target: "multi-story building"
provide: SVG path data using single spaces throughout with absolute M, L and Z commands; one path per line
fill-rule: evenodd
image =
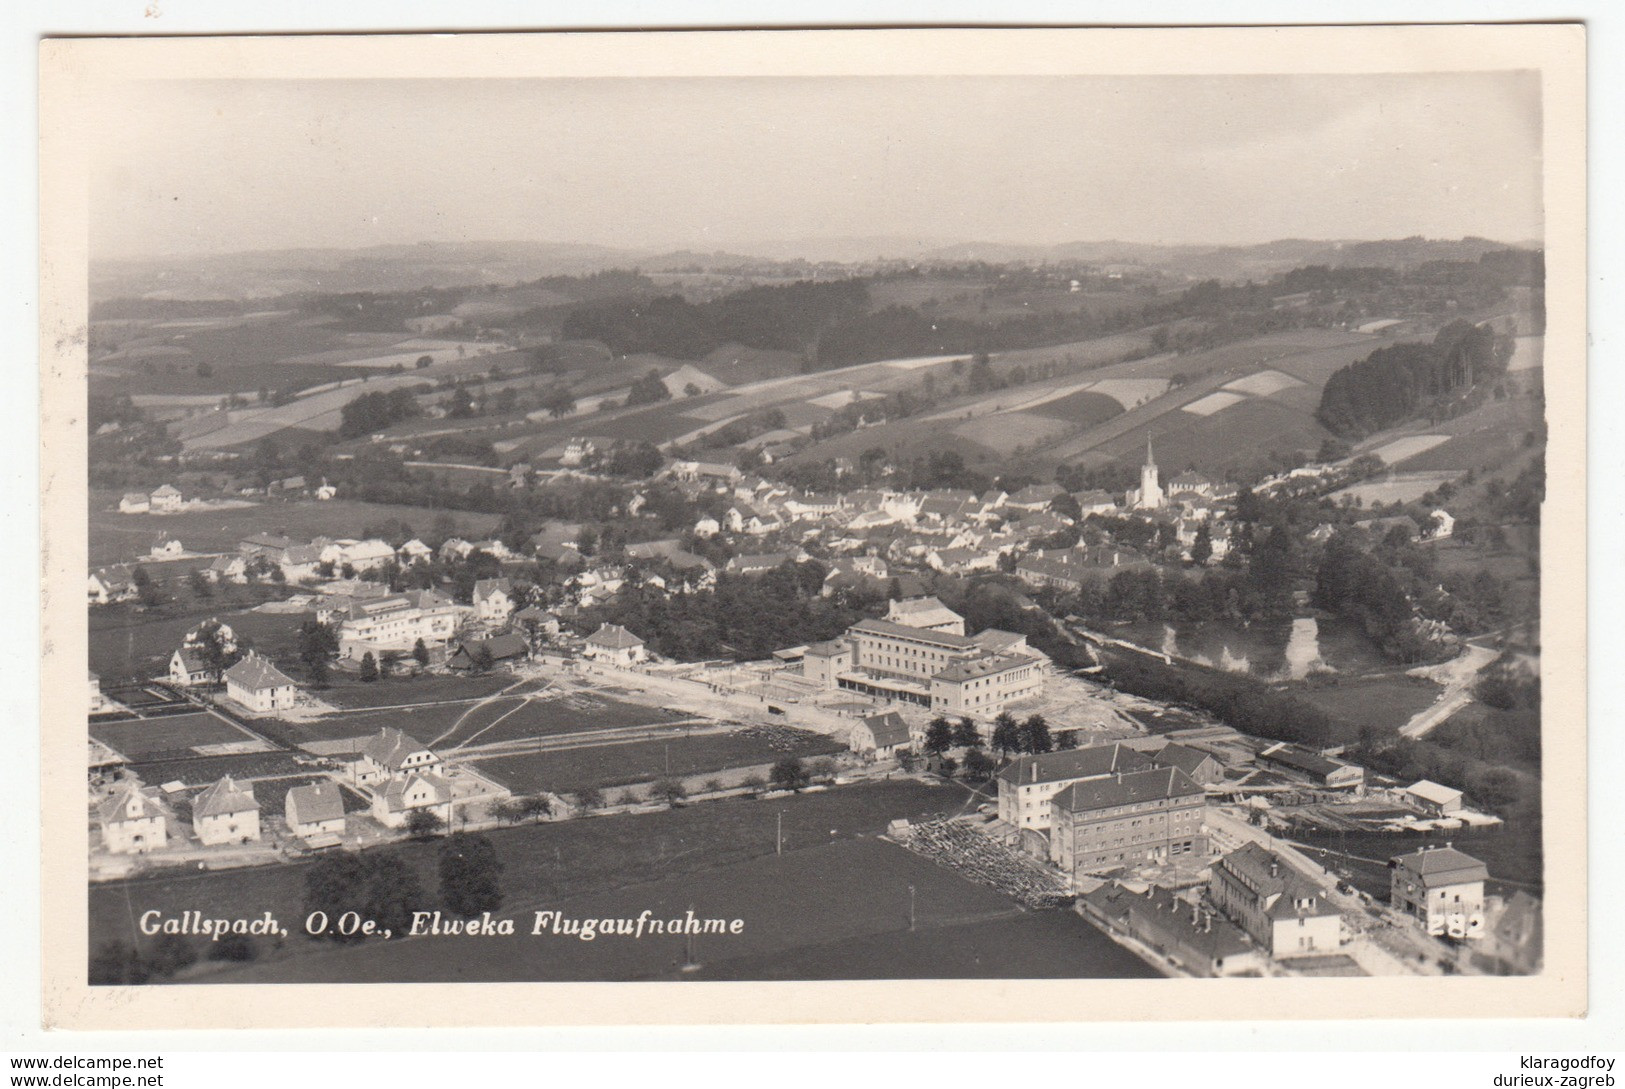
M 1325 898 L 1325 891 L 1255 841 L 1225 855 L 1212 868 L 1208 893 L 1218 908 L 1247 932 L 1260 947 L 1277 959 L 1337 952 L 1341 938 L 1341 913 Z
M 1457 938 L 1477 938 L 1484 930 L 1484 883 L 1489 878 L 1485 864 L 1448 844 L 1443 847 L 1427 847 L 1391 859 L 1391 905 L 1418 920 L 1430 935 Z
M 125 780 L 97 807 L 104 848 L 113 853 L 138 854 L 164 848 L 167 843 L 167 831 L 164 810 L 154 801 L 145 795 L 137 783 Z
M 251 653 L 223 673 L 228 697 L 249 710 L 264 714 L 293 707 L 299 694 L 294 681 L 265 659 Z
M 420 638 L 428 645 L 444 645 L 455 633 L 464 610 L 447 597 L 433 590 L 421 590 L 352 604 L 340 623 L 340 656 L 358 659 L 368 651 L 397 650 L 410 651 Z
M 1106 744 L 1017 758 L 998 773 L 998 814 L 1000 819 L 1018 830 L 1043 830 L 1049 828 L 1051 817 L 1050 800 L 1060 791 L 1074 783 L 1152 767 L 1152 761 L 1142 753 L 1121 744 Z
M 1145 863 L 1162 863 L 1179 858 L 1202 859 L 1208 854 L 1205 790 L 1177 768 L 1156 767 L 1074 782 L 1050 799 L 1049 859 L 1066 874 L 1074 875 Z
M 846 638 L 852 648 L 850 666 L 836 673 L 836 686 L 880 697 L 915 703 L 939 713 L 993 717 L 1015 701 L 1037 695 L 1044 680 L 1037 660 L 1025 654 L 994 652 L 972 637 L 878 620 L 863 620 L 849 628 Z
M 885 621 L 914 628 L 948 633 L 961 636 L 965 634 L 964 620 L 935 597 L 921 597 L 893 601 L 889 603 Z

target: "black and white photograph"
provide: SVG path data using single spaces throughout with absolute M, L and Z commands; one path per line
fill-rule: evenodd
M 634 984 L 680 1008 L 714 984 L 941 983 L 936 1018 L 962 987 L 1070 981 L 1076 1001 L 979 1013 L 978 1019 L 1083 1017 L 1094 986 L 1148 1010 L 1208 979 L 1203 1017 L 1223 1017 L 1229 991 L 1290 1010 L 1304 983 L 1382 978 L 1416 1001 L 1458 984 L 1486 1013 L 1583 1011 L 1585 862 L 1583 203 L 1554 179 L 1580 155 L 1552 130 L 1584 119 L 1559 67 L 1584 61 L 1564 28 L 1305 29 L 1299 46 L 1237 30 L 1119 40 L 1097 31 L 742 32 L 419 39 L 47 42 L 43 155 L 74 173 L 46 218 L 55 386 L 47 394 L 47 798 L 64 942 L 46 947 L 50 973 L 88 995 L 208 1017 L 215 995 L 292 996 L 362 984 Z

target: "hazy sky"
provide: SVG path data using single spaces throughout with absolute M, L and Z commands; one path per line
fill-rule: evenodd
M 1188 77 L 176 81 L 124 84 L 105 106 L 91 187 L 91 250 L 102 257 L 449 240 L 539 240 L 710 250 L 780 239 L 882 235 L 1034 243 L 1111 239 L 1172 243 L 1249 243 L 1279 238 L 1488 237 L 1511 242 L 1542 236 L 1539 88 L 1534 74 Z

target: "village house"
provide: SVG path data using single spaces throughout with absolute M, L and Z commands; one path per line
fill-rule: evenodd
M 1393 907 L 1416 919 L 1430 935 L 1474 940 L 1484 933 L 1484 884 L 1489 876 L 1484 863 L 1447 844 L 1442 847 L 1430 846 L 1390 859 L 1390 902 Z
M 405 826 L 412 812 L 426 809 L 449 826 L 453 817 L 454 791 L 449 781 L 443 775 L 426 771 L 411 771 L 389 780 L 373 793 L 371 815 L 386 827 L 397 828 Z
M 560 623 L 557 616 L 534 605 L 530 605 L 513 614 L 512 620 L 527 632 L 534 630 L 537 635 L 546 636 L 554 636 L 559 633 Z
M 293 707 L 298 689 L 293 680 L 282 673 L 266 659 L 251 653 L 224 673 L 228 698 L 253 712 L 264 714 Z
M 149 499 L 151 511 L 156 513 L 178 511 L 182 505 L 182 493 L 171 485 L 165 483 L 150 493 Z
M 1199 862 L 1208 854 L 1205 791 L 1178 768 L 1153 767 L 1075 781 L 1050 798 L 1048 857 L 1064 873 L 1074 876 L 1122 866 L 1162 864 L 1179 858 Z M 1032 830 L 1023 830 L 1024 839 L 1036 833 Z
M 627 666 L 644 661 L 647 656 L 644 641 L 621 626 L 605 623 L 587 639 L 582 652 L 585 657 L 622 666 Z
M 166 678 L 170 683 L 180 687 L 193 687 L 211 683 L 213 678 L 199 650 L 191 646 L 183 646 L 172 653 Z
M 911 740 L 909 728 L 900 715 L 894 711 L 861 718 L 853 727 L 849 736 L 849 749 L 860 756 L 875 761 L 891 759 L 900 752 L 910 748 Z
M 358 785 L 370 787 L 412 772 L 439 772 L 442 768 L 441 758 L 421 743 L 398 729 L 385 727 L 367 739 L 361 750 L 349 764 L 348 772 L 352 781 Z
M 1326 898 L 1324 890 L 1258 843 L 1251 842 L 1223 856 L 1212 867 L 1208 892 L 1217 906 L 1272 957 L 1279 959 L 1337 952 L 1341 943 L 1342 923 L 1340 912 Z
M 90 714 L 96 714 L 106 709 L 109 702 L 102 691 L 99 677 L 91 671 L 88 675 L 88 691 L 89 701 L 88 710 Z
M 88 603 L 100 605 L 126 602 L 137 598 L 138 592 L 131 570 L 123 565 L 99 569 L 90 574 L 88 580 Z
M 1116 500 L 1110 493 L 1100 488 L 1073 493 L 1073 498 L 1078 504 L 1081 516 L 1086 517 L 1092 514 L 1108 515 L 1115 514 L 1119 508 Z
M 329 483 L 324 479 L 321 485 L 316 488 L 314 492 L 315 498 L 319 501 L 329 501 L 335 498 L 337 492 L 337 488 Z
M 386 541 L 375 539 L 360 540 L 342 539 L 328 544 L 320 550 L 319 562 L 330 563 L 338 570 L 347 565 L 355 572 L 362 573 L 385 566 L 396 559 L 396 551 Z
M 743 554 L 731 557 L 722 569 L 728 574 L 749 576 L 765 573 L 795 559 L 790 553 L 775 552 L 763 554 Z
M 163 848 L 167 843 L 167 831 L 164 811 L 157 802 L 146 796 L 134 781 L 126 780 L 115 786 L 111 794 L 98 805 L 97 814 L 102 832 L 102 844 L 107 851 L 117 854 L 140 854 Z
M 504 633 L 485 639 L 465 640 L 447 659 L 447 667 L 455 670 L 472 671 L 480 668 L 483 657 L 488 656 L 488 662 L 493 665 L 529 657 L 530 650 L 529 643 L 525 636 L 518 633 Z
M 329 780 L 294 787 L 286 794 L 284 802 L 285 821 L 292 835 L 305 839 L 342 835 L 346 827 L 343 793 L 339 785 Z
M 1264 956 L 1241 929 L 1210 906 L 1181 900 L 1170 890 L 1151 885 L 1141 894 L 1114 882 L 1107 882 L 1079 899 L 1085 914 L 1117 933 L 1135 938 L 1198 977 L 1208 978 L 1262 974 Z
M 427 546 L 421 539 L 413 538 L 402 545 L 397 551 L 399 562 L 404 566 L 430 562 L 434 557 L 434 551 Z
M 1043 830 L 1049 827 L 1052 814 L 1049 803 L 1052 797 L 1073 783 L 1151 767 L 1152 761 L 1142 753 L 1121 744 L 1106 744 L 1016 758 L 998 773 L 998 818 L 1016 830 Z
M 514 610 L 511 581 L 506 578 L 476 580 L 472 596 L 473 605 L 478 618 L 489 623 L 501 623 L 506 621 Z
M 214 559 L 206 571 L 206 577 L 213 583 L 223 583 L 242 584 L 246 582 L 246 562 L 241 555 L 222 555 Z
M 192 800 L 192 820 L 194 834 L 203 845 L 240 844 L 260 839 L 260 809 L 251 784 L 238 785 L 228 774 L 203 790 Z
M 1429 516 L 1429 522 L 1424 532 L 1426 540 L 1437 540 L 1449 538 L 1453 535 L 1455 520 L 1453 516 L 1443 509 L 1438 509 L 1431 512 Z
M 185 550 L 181 541 L 173 537 L 163 536 L 149 549 L 149 556 L 155 560 L 162 560 L 179 558 L 185 554 Z
M 1430 817 L 1437 818 L 1447 817 L 1459 812 L 1463 807 L 1463 792 L 1425 779 L 1417 782 L 1406 788 L 1404 793 L 1407 800 Z
M 693 530 L 695 536 L 703 539 L 713 537 L 721 531 L 721 524 L 716 518 L 706 515 L 696 521 Z
M 265 552 L 280 553 L 298 543 L 284 535 L 258 533 L 247 536 L 238 542 L 238 550 L 245 556 L 251 556 Z
M 294 545 L 282 551 L 276 561 L 278 568 L 287 583 L 300 583 L 315 579 L 318 575 L 318 569 L 322 561 L 320 551 L 313 545 Z
M 151 509 L 149 496 L 144 493 L 126 493 L 121 497 L 118 508 L 119 512 L 127 514 L 147 513 Z

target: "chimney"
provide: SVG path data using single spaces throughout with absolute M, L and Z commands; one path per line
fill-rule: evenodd
M 1279 862 L 1272 858 L 1270 865 L 1270 875 L 1272 878 L 1279 877 Z

